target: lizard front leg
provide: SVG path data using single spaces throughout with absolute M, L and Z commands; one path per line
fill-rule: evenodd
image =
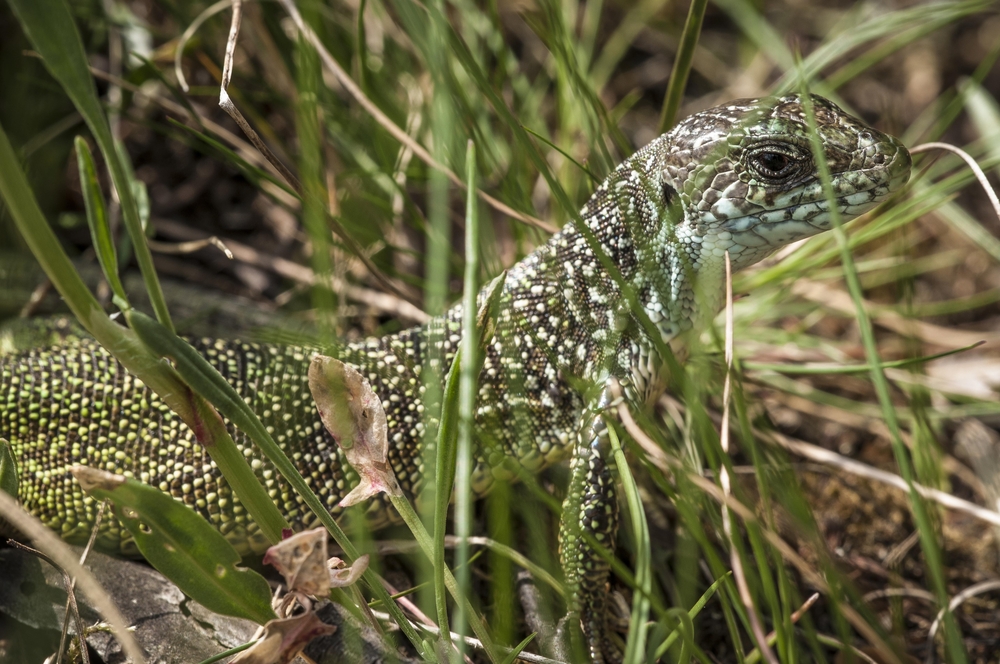
M 564 503 L 559 537 L 561 558 L 567 591 L 567 613 L 558 627 L 558 647 L 564 649 L 558 655 L 566 661 L 578 661 L 582 650 L 593 664 L 611 664 L 621 660 L 621 652 L 609 637 L 607 623 L 609 606 L 607 589 L 610 564 L 594 547 L 594 543 L 613 553 L 618 525 L 618 507 L 614 476 L 610 464 L 610 447 L 607 430 L 602 414 L 610 402 L 610 392 L 605 388 L 600 394 L 596 407 L 587 410 L 588 416 L 579 433 L 571 464 L 570 483 Z

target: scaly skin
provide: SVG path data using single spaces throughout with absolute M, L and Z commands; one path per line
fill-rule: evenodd
M 480 452 L 472 486 L 483 494 L 496 477 L 505 477 L 499 462 L 509 457 L 533 471 L 574 455 L 574 483 L 570 488 L 562 546 L 571 588 L 570 614 L 581 618 L 592 660 L 616 657 L 603 638 L 603 592 L 607 570 L 580 541 L 579 530 L 589 530 L 613 547 L 616 513 L 613 484 L 592 423 L 608 378 L 618 378 L 632 402 L 641 402 L 662 390 L 661 363 L 652 344 L 583 233 L 572 223 L 511 269 L 504 287 L 498 323 L 481 376 L 476 425 Z M 788 243 L 827 230 L 831 219 L 809 147 L 807 124 L 798 96 L 772 100 L 739 100 L 690 117 L 622 163 L 581 210 L 581 217 L 667 343 L 716 314 L 720 302 L 724 252 L 730 253 L 734 270 L 746 267 Z M 22 501 L 27 508 L 69 539 L 86 538 L 96 507 L 66 471 L 72 464 L 85 464 L 139 478 L 166 491 L 197 510 L 242 548 L 260 549 L 264 542 L 189 429 L 148 389 L 134 380 L 95 341 L 74 336 L 55 346 L 0 359 L 0 436 L 10 440 L 20 467 Z M 203 339 L 195 344 L 250 403 L 331 509 L 358 481 L 318 418 L 306 381 L 311 349 Z M 339 357 L 359 367 L 381 399 L 388 419 L 391 464 L 405 492 L 418 490 L 423 468 L 422 366 L 444 375 L 459 344 L 461 311 L 457 308 L 427 326 L 347 346 Z M 911 158 L 899 142 L 872 129 L 816 96 L 814 108 L 840 214 L 845 221 L 874 207 L 908 179 Z M 274 499 L 296 529 L 314 524 L 305 506 L 241 433 L 232 431 Z M 390 519 L 388 505 L 375 499 L 367 510 L 375 527 Z M 126 540 L 118 526 L 105 521 L 104 542 L 116 546 Z

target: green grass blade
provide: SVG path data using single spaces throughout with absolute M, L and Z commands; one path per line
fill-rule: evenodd
M 290 188 L 288 184 L 268 171 L 253 164 L 244 159 L 240 154 L 206 132 L 189 126 L 169 116 L 167 120 L 168 125 L 178 128 L 195 139 L 194 147 L 203 153 L 213 156 L 218 156 L 224 161 L 240 171 L 245 178 L 256 187 L 266 191 L 261 185 L 265 181 L 284 191 L 291 197 L 298 198 L 299 194 Z M 204 143 L 207 148 L 200 145 L 197 143 Z
M 104 199 L 91 152 L 85 140 L 77 135 L 74 142 L 82 191 L 84 196 L 86 214 L 95 251 L 105 276 L 116 298 L 120 300 L 119 308 L 128 308 L 128 300 L 119 276 L 117 257 L 108 219 Z
M 318 114 L 317 100 L 320 86 L 320 68 L 318 55 L 313 47 L 300 36 L 296 44 L 296 79 L 298 91 L 295 110 L 295 116 L 299 150 L 299 176 L 301 180 L 302 202 L 302 222 L 309 236 L 312 247 L 310 257 L 317 282 L 311 290 L 313 308 L 318 312 L 320 333 L 326 345 L 332 346 L 336 329 L 336 310 L 333 293 L 322 285 L 329 282 L 332 276 L 331 243 L 331 233 L 327 223 L 327 193 L 323 178 L 322 135 Z M 303 4 L 304 19 L 312 23 L 317 5 L 313 4 Z
M 850 62 L 831 75 L 826 82 L 832 90 L 836 90 L 905 46 L 916 41 L 937 30 L 952 20 L 946 19 L 919 25 L 900 32 L 891 21 L 877 21 L 872 23 L 877 26 L 884 27 L 889 34 L 895 33 L 891 38 L 871 49 L 861 57 L 852 58 Z
M 356 33 L 354 41 L 354 53 L 356 65 L 356 72 L 359 88 L 367 94 L 370 92 L 367 83 L 367 54 L 366 31 L 364 21 L 367 0 L 360 0 L 357 12 L 356 29 Z
M 739 27 L 746 38 L 760 49 L 773 62 L 785 71 L 793 69 L 795 65 L 794 56 L 787 46 L 784 38 L 761 14 L 756 4 L 748 0 L 716 0 L 716 4 L 726 12 Z
M 249 642 L 224 651 L 206 659 L 198 664 L 213 664 L 246 650 L 253 646 L 257 642 Z
M 352 561 L 360 554 L 281 448 L 276 443 L 250 408 L 216 370 L 188 344 L 154 320 L 132 309 L 127 314 L 128 320 L 147 346 L 161 357 L 169 357 L 175 360 L 178 373 L 197 391 L 214 405 L 236 426 L 247 434 L 300 496 Z M 240 467 L 236 462 L 237 455 L 246 471 L 240 468 L 241 484 L 249 485 L 251 478 L 257 489 L 249 488 L 246 495 L 258 497 L 252 502 L 262 516 L 258 524 L 269 537 L 276 531 L 273 542 L 280 539 L 281 530 L 288 526 L 253 475 L 239 451 L 233 446 L 225 445 L 224 450 L 232 467 Z M 392 601 L 370 568 L 363 577 L 377 599 L 381 600 L 409 640 L 419 649 L 421 641 L 396 604 Z M 210 426 L 217 426 L 224 433 L 225 429 L 215 412 L 209 409 L 204 412 L 200 421 Z M 255 500 L 266 500 L 271 507 L 255 504 Z M 245 497 L 234 483 L 233 487 L 243 501 Z M 249 504 L 243 504 L 257 519 Z
M 19 481 L 16 460 L 14 459 L 10 444 L 6 439 L 0 438 L 0 491 L 4 491 L 9 495 L 16 498 L 18 494 Z
M 443 341 L 450 332 L 441 322 L 427 325 L 427 352 L 421 377 L 424 387 L 424 413 L 430 413 L 439 409 L 441 414 L 436 428 L 430 418 L 425 418 L 425 450 L 435 449 L 435 459 L 426 458 L 425 467 L 434 469 L 431 480 L 434 494 L 432 503 L 434 543 L 431 575 L 436 619 L 443 642 L 450 643 L 451 633 L 447 602 L 446 572 L 450 575 L 444 560 L 444 535 L 447 522 L 447 506 L 451 499 L 455 474 L 458 382 L 458 371 L 451 371 L 448 376 L 442 376 L 439 368 L 444 366 Z M 451 233 L 449 180 L 438 168 L 427 174 L 428 216 L 426 248 L 425 310 L 433 316 L 441 315 L 447 309 L 449 298 L 448 284 L 451 273 Z M 425 56 L 434 82 L 434 93 L 430 101 L 431 130 L 434 141 L 434 158 L 441 164 L 452 164 L 451 153 L 456 138 L 455 125 L 457 115 L 453 97 L 449 94 L 446 73 L 449 67 L 446 42 L 443 38 L 446 29 L 444 17 L 437 13 L 431 13 L 426 32 Z M 458 352 L 452 363 L 462 361 Z
M 142 69 L 143 73 L 148 72 L 168 91 L 171 97 L 187 111 L 187 117 L 195 121 L 201 130 L 205 130 L 204 124 L 202 118 L 195 109 L 187 95 L 183 93 L 175 83 L 165 75 L 163 71 L 153 62 L 139 53 L 133 51 L 129 55 L 130 58 L 134 58 L 141 62 L 145 65 Z
M 466 261 L 464 278 L 462 356 L 460 363 L 453 366 L 452 373 L 459 372 L 458 419 L 455 471 L 455 498 L 454 531 L 458 541 L 455 560 L 458 588 L 463 595 L 469 595 L 471 585 L 468 537 L 472 534 L 473 496 L 471 484 L 473 469 L 473 435 L 479 372 L 479 332 L 477 328 L 477 296 L 479 289 L 479 263 L 480 241 L 477 187 L 476 149 L 474 141 L 468 140 L 466 156 L 466 176 L 467 190 L 465 224 Z M 464 607 L 459 605 L 453 626 L 459 637 L 459 651 L 464 652 L 464 633 L 470 616 L 465 616 Z
M 176 370 L 196 394 L 211 403 L 226 417 L 257 442 L 266 432 L 255 415 L 231 385 L 193 347 L 153 319 L 133 309 L 125 312 L 129 324 L 143 342 L 155 353 L 172 361 Z M 223 474 L 246 509 L 271 543 L 281 541 L 282 531 L 290 527 L 268 496 L 229 435 L 215 440 L 208 448 Z M 203 422 L 208 423 L 219 417 L 208 409 L 204 414 Z M 195 409 L 201 405 L 192 399 Z
M 625 653 L 623 659 L 623 664 L 640 664 L 646 661 L 647 622 L 650 606 L 650 598 L 652 586 L 651 556 L 649 532 L 641 497 L 614 428 L 609 425 L 608 432 L 615 461 L 623 491 L 628 513 L 635 539 L 635 575 L 636 591 L 634 595 Z
M 971 79 L 964 82 L 961 91 L 965 98 L 966 109 L 981 139 L 987 146 L 987 154 L 989 158 L 1000 163 L 1000 105 L 995 98 L 990 95 L 979 82 Z M 994 173 L 1000 176 L 1000 165 L 994 169 Z
M 135 254 L 156 316 L 168 328 L 173 329 L 169 314 L 142 228 L 138 208 L 128 176 L 115 145 L 107 120 L 97 95 L 79 33 L 65 0 L 10 0 L 10 4 L 22 27 L 54 78 L 60 83 L 88 125 L 109 168 L 113 182 L 121 203 L 124 223 L 134 247 Z
M 707 603 L 716 593 L 718 589 L 725 581 L 731 577 L 732 571 L 726 573 L 710 585 L 702 594 L 692 607 L 687 611 L 687 615 L 691 621 L 697 616 Z M 683 638 L 687 639 L 693 637 L 693 633 L 689 635 L 682 635 L 677 628 L 671 632 L 657 648 L 654 655 L 654 659 L 659 660 L 669 649 L 678 638 Z M 687 661 L 681 659 L 678 661 Z
M 657 13 L 661 11 L 666 3 L 665 0 L 644 0 L 635 3 L 615 29 L 607 38 L 593 66 L 591 76 L 594 86 L 598 90 L 604 89 L 614 71 L 634 42 L 637 35 L 645 29 Z M 587 8 L 589 11 L 592 3 L 587 2 Z
M 685 23 L 680 44 L 676 55 L 662 107 L 659 123 L 659 133 L 664 133 L 674 126 L 686 86 L 707 5 L 707 0 L 695 0 L 691 3 Z
M 44 217 L 4 130 L 0 125 L 0 194 L 13 221 L 41 266 L 81 325 L 131 372 L 162 397 L 187 422 L 194 421 L 195 413 L 181 397 L 188 390 L 176 373 L 148 351 L 132 332 L 111 321 L 82 280 Z
M 518 660 L 518 656 L 534 639 L 537 635 L 537 633 L 533 632 L 520 642 L 515 648 L 510 651 L 501 664 L 513 664 Z
M 199 514 L 163 492 L 138 481 L 87 467 L 75 467 L 73 473 L 88 494 L 100 499 L 109 499 L 113 502 L 115 516 L 132 535 L 139 550 L 149 563 L 177 585 L 185 594 L 216 613 L 249 619 L 261 625 L 276 617 L 270 605 L 270 588 L 266 580 L 255 571 L 238 567 L 242 557 L 227 540 Z
M 435 606 L 439 627 L 442 627 L 442 639 L 450 640 L 445 574 L 447 567 L 444 542 L 446 534 L 447 516 L 456 474 L 457 446 L 457 407 L 459 380 L 459 371 L 453 369 L 447 376 L 442 394 L 441 417 L 435 447 L 435 484 L 433 522 L 433 546 L 432 569 Z M 458 349 L 453 360 L 453 366 L 458 367 L 462 361 L 462 349 Z
M 91 327 L 102 317 L 106 318 L 103 309 L 80 278 L 41 211 L 5 131 L 0 125 L 0 193 L 6 205 L 7 210 L 24 239 L 44 270 L 73 312 L 85 327 L 100 340 Z
M 149 226 L 150 212 L 150 205 L 148 193 L 145 183 L 137 178 L 132 167 L 130 158 L 124 143 L 116 138 L 114 144 L 117 153 L 127 182 L 135 202 L 139 225 L 145 237 L 151 234 L 151 230 Z
M 428 560 L 434 560 L 434 541 L 410 503 L 405 496 L 389 496 L 390 500 L 417 541 L 420 548 Z M 482 643 L 483 648 L 491 662 L 497 663 L 503 660 L 496 647 L 486 625 L 478 619 L 474 619 L 470 621 L 473 631 Z M 445 586 L 455 601 L 464 604 L 466 612 L 471 616 L 477 616 L 476 612 L 468 598 L 460 593 L 455 577 L 447 567 L 443 567 Z
M 828 66 L 842 60 L 863 45 L 876 42 L 868 51 L 849 58 L 847 63 L 831 74 L 822 84 L 826 92 L 837 89 L 908 44 L 969 14 L 983 9 L 990 0 L 967 0 L 963 2 L 950 1 L 923 4 L 875 16 L 872 8 L 861 6 L 848 17 L 837 34 L 828 38 L 805 58 L 800 72 L 809 77 L 816 77 Z M 787 71 L 774 87 L 779 95 L 796 90 L 796 69 Z
M 639 302 L 632 286 L 625 282 L 618 267 L 603 249 L 589 226 L 583 222 L 566 192 L 552 173 L 546 161 L 538 152 L 528 134 L 514 116 L 504 101 L 492 88 L 466 45 L 451 31 L 450 36 L 453 53 L 502 119 L 512 131 L 518 144 L 547 183 L 560 209 L 569 215 L 610 278 L 620 290 L 629 307 L 651 339 L 658 354 L 666 364 L 672 385 L 678 388 L 684 374 L 668 345 L 662 341 L 661 335 Z
M 571 163 L 584 173 L 596 184 L 600 184 L 601 180 L 586 167 L 574 158 L 567 152 L 557 145 L 529 127 L 522 125 L 523 129 L 543 142 L 551 148 L 556 150 Z
M 795 375 L 842 374 L 850 374 L 870 372 L 872 368 L 868 364 L 852 365 L 833 364 L 820 366 L 814 365 L 801 365 L 762 363 L 750 361 L 739 362 L 742 368 L 759 371 L 772 371 L 780 373 Z M 984 342 L 979 342 L 960 348 L 954 349 L 931 355 L 881 363 L 880 369 L 898 368 L 920 364 L 967 351 L 981 346 Z
M 485 291 L 482 306 L 476 309 L 476 296 L 472 297 L 473 311 L 478 312 L 471 317 L 471 325 L 467 330 L 472 341 L 464 342 L 456 353 L 445 381 L 442 400 L 441 420 L 438 429 L 436 443 L 435 467 L 436 489 L 434 497 L 432 556 L 436 611 L 447 619 L 446 591 L 464 599 L 468 586 L 468 576 L 465 589 L 460 587 L 457 580 L 448 581 L 449 574 L 444 558 L 444 544 L 447 520 L 447 511 L 455 485 L 458 454 L 458 436 L 462 426 L 460 418 L 461 378 L 465 371 L 477 377 L 481 368 L 481 359 L 484 353 L 480 346 L 491 338 L 505 274 L 492 281 Z M 464 360 L 466 343 L 474 344 L 472 356 L 476 363 L 472 364 Z M 471 620 L 474 628 L 479 622 L 478 615 L 473 612 L 465 620 Z M 470 603 L 467 607 L 459 603 L 462 614 L 472 610 Z M 469 569 L 465 566 L 459 569 L 461 575 L 464 568 L 466 575 Z M 409 506 L 405 498 L 399 498 L 402 502 Z M 415 525 L 408 522 L 412 532 Z M 454 584 L 455 589 L 450 588 L 449 583 Z M 470 481 L 467 476 L 462 482 Z M 441 637 L 450 639 L 450 635 Z M 468 548 L 466 543 L 466 560 Z

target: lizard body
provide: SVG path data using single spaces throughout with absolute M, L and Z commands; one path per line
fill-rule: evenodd
M 613 545 L 616 511 L 613 487 L 595 432 L 582 423 L 598 407 L 608 378 L 618 378 L 632 402 L 655 396 L 663 383 L 661 359 L 621 290 L 625 283 L 665 343 L 716 314 L 719 306 L 725 253 L 729 252 L 735 270 L 748 266 L 790 242 L 827 230 L 831 217 L 810 149 L 807 124 L 800 98 L 793 96 L 778 99 L 740 100 L 692 116 L 624 161 L 598 189 L 579 215 L 589 234 L 572 222 L 508 272 L 497 323 L 480 377 L 476 430 L 480 450 L 472 484 L 477 493 L 486 492 L 507 458 L 535 471 L 570 456 L 583 485 L 571 490 L 567 502 L 583 529 L 595 529 Z M 108 353 L 87 337 L 71 337 L 57 345 L 0 358 L 0 436 L 10 439 L 20 468 L 23 505 L 68 538 L 84 538 L 97 510 L 68 473 L 69 465 L 80 463 L 133 476 L 160 488 L 193 507 L 243 548 L 259 549 L 265 542 L 192 434 L 153 392 L 130 377 Z M 306 478 L 332 509 L 358 480 L 318 417 L 306 380 L 312 349 L 207 339 L 194 344 L 251 405 Z M 424 326 L 343 347 L 339 358 L 357 367 L 381 400 L 387 416 L 390 463 L 404 491 L 416 492 L 423 477 L 422 435 L 431 415 L 423 411 L 421 371 L 447 372 L 462 335 L 460 308 Z M 820 97 L 812 99 L 839 212 L 845 221 L 874 207 L 909 178 L 910 156 L 898 140 L 875 131 Z M 245 436 L 232 432 L 277 504 L 297 529 L 311 525 L 313 516 Z M 569 532 L 562 545 L 582 597 L 601 592 L 607 572 Z M 592 659 L 599 661 L 608 650 L 600 638 L 603 604 L 579 600 Z M 387 503 L 375 498 L 367 509 L 374 526 L 387 522 L 391 511 Z M 125 540 L 114 522 L 102 536 L 111 545 Z M 602 251 L 621 276 L 617 280 L 594 252 Z

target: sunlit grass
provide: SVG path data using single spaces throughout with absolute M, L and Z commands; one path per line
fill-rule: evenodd
M 393 136 L 390 123 L 454 174 L 477 173 L 479 188 L 520 213 L 556 227 L 574 218 L 596 183 L 637 147 L 620 128 L 640 112 L 656 120 L 660 98 L 613 112 L 604 88 L 623 66 L 630 44 L 666 4 L 646 1 L 622 13 L 597 3 L 543 1 L 512 19 L 502 7 L 455 0 L 443 12 L 438 4 L 396 0 L 351 6 L 304 2 L 298 5 L 319 38 L 385 118 L 376 118 L 324 70 L 314 48 L 298 37 L 279 3 L 248 3 L 231 94 L 239 107 L 303 184 L 298 197 L 239 141 L 185 118 L 186 129 L 133 103 L 125 116 L 216 157 L 249 177 L 272 202 L 300 218 L 313 275 L 344 275 L 343 262 L 369 261 L 347 277 L 438 314 L 462 296 L 466 194 L 443 173 Z M 733 492 L 758 518 L 737 520 L 735 545 L 758 612 L 781 662 L 822 660 L 836 647 L 886 644 L 898 636 L 880 622 L 829 553 L 787 453 L 771 444 L 765 433 L 771 426 L 760 398 L 802 399 L 830 417 L 841 411 L 876 427 L 897 417 L 903 434 L 891 436 L 902 469 L 912 457 L 914 481 L 947 489 L 935 441 L 942 418 L 1000 412 L 996 401 L 950 400 L 939 390 L 860 376 L 854 391 L 754 366 L 755 357 L 798 359 L 792 348 L 812 361 L 857 364 L 858 337 L 852 332 L 854 312 L 834 306 L 834 294 L 857 306 L 878 287 L 897 292 L 904 303 L 872 302 L 871 326 L 862 325 L 868 365 L 932 353 L 883 323 L 890 310 L 906 319 L 959 312 L 995 303 L 996 292 L 932 303 L 912 300 L 911 281 L 961 263 L 961 255 L 923 254 L 924 236 L 915 231 L 931 214 L 1000 261 L 1000 242 L 954 199 L 973 181 L 954 159 L 921 162 L 907 192 L 846 228 L 845 237 L 817 236 L 789 254 L 736 277 L 735 291 L 751 295 L 735 306 L 736 367 L 732 417 L 736 459 L 723 453 L 718 435 L 724 364 L 719 330 L 693 337 L 676 400 L 635 415 L 640 429 L 690 473 L 716 479 L 724 466 L 737 478 Z M 719 614 L 734 661 L 755 661 L 749 614 L 733 583 L 717 498 L 679 470 L 670 475 L 626 436 L 620 442 L 634 474 L 619 542 L 616 586 L 630 595 L 629 662 L 649 661 L 657 650 L 669 662 L 682 656 L 710 662 L 697 613 L 690 624 L 670 609 L 690 610 L 715 583 L 709 606 Z M 940 2 L 872 16 L 865 7 L 844 11 L 804 57 L 801 66 L 813 91 L 832 96 L 901 49 L 989 6 L 984 2 Z M 556 469 L 538 481 L 500 487 L 479 513 L 474 532 L 524 554 L 557 578 L 557 508 L 566 477 Z M 527 636 L 512 588 L 515 567 L 500 547 L 455 572 L 461 592 L 478 612 L 462 619 L 486 624 L 501 647 L 513 648 Z M 751 1 L 728 0 L 714 4 L 733 22 L 746 55 L 777 63 L 765 91 L 798 89 L 795 52 Z M 479 200 L 481 267 L 463 283 L 484 283 L 547 239 L 548 234 Z M 996 104 L 972 80 L 960 95 L 942 98 L 924 120 L 900 131 L 910 143 L 943 134 L 964 108 L 973 113 L 983 140 L 968 149 L 989 168 L 998 165 Z M 357 323 L 338 314 L 344 304 L 365 305 L 335 289 L 314 287 L 289 298 L 288 311 L 309 311 L 319 340 L 327 344 Z M 219 74 L 229 12 L 207 19 L 179 59 L 186 72 Z M 425 591 L 409 597 L 444 626 L 455 605 L 444 590 L 444 575 L 417 552 L 400 557 Z M 770 538 L 780 523 L 790 522 L 796 538 L 814 551 L 813 572 L 827 583 L 818 606 L 792 619 L 815 588 Z M 173 53 L 132 71 L 128 80 L 155 96 L 173 99 Z M 206 8 L 201 4 L 171 6 L 172 40 Z M 925 545 L 938 540 L 939 509 L 928 503 L 918 529 Z M 670 526 L 652 533 L 635 511 L 639 497 L 658 515 L 671 514 Z M 203 75 L 191 92 L 199 113 L 214 102 L 216 90 Z M 558 619 L 563 598 L 539 582 L 543 602 Z M 429 378 L 428 409 L 440 413 L 442 385 Z M 946 640 L 948 656 L 959 662 L 963 646 L 953 630 Z M 436 551 L 444 550 L 445 527 L 427 521 Z M 851 254 L 858 281 L 843 282 L 844 259 Z M 396 332 L 402 324 L 382 315 L 377 331 Z M 939 579 L 947 569 L 929 555 L 928 573 Z M 667 532 L 675 539 L 672 551 L 657 550 Z M 672 88 L 670 116 L 685 104 Z M 829 296 L 808 298 L 809 282 Z M 693 71 L 705 65 L 694 48 Z M 752 467 L 750 475 L 735 472 L 737 463 Z M 942 603 L 947 590 L 939 580 L 936 590 Z M 605 30 L 605 14 L 620 21 Z M 344 235 L 329 232 L 335 220 Z

